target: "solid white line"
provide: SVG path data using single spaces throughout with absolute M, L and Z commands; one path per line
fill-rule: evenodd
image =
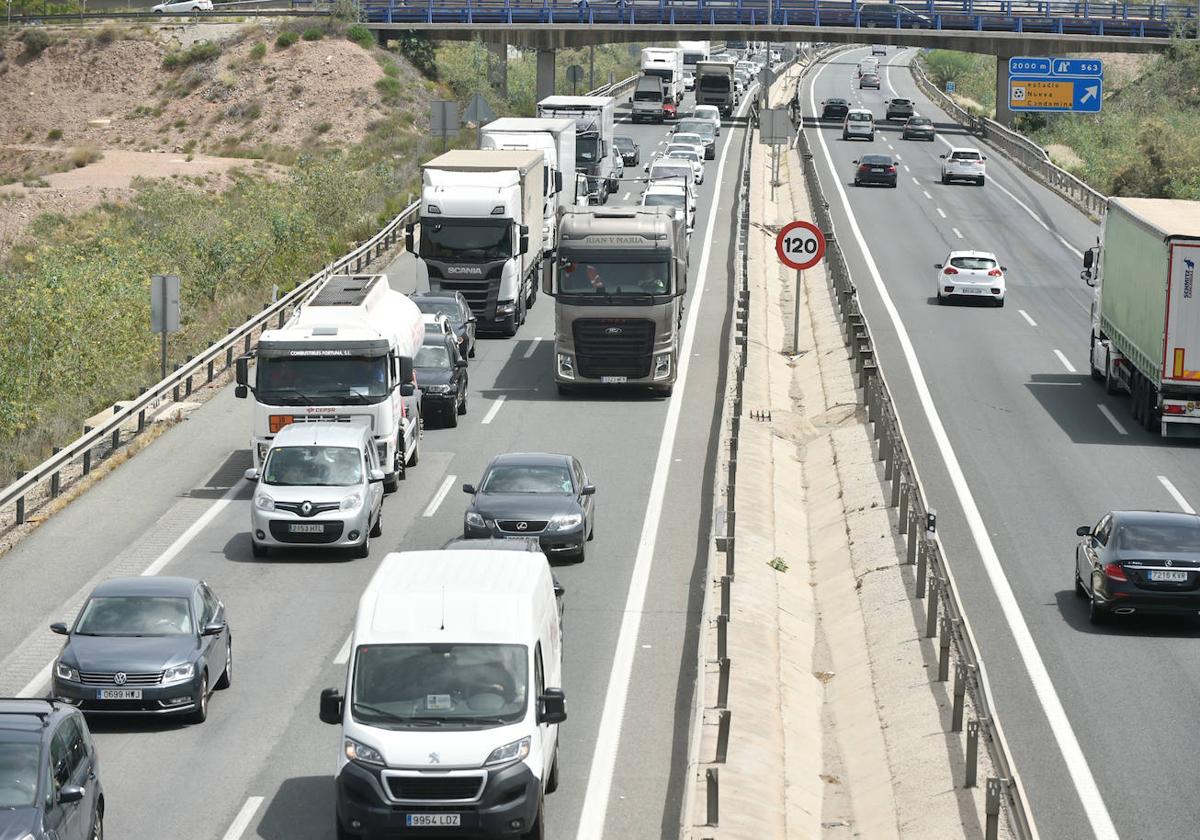
M 347 636 L 345 641 L 333 659 L 334 665 L 343 665 L 347 663 L 349 658 L 353 633 Z
M 923 194 L 925 198 L 932 200 L 932 197 L 928 191 L 924 190 L 923 189 Z
M 946 218 L 946 215 L 944 211 L 939 207 L 935 208 L 938 214 L 944 219 Z
M 251 796 L 247 800 L 229 828 L 223 836 L 223 840 L 239 840 L 247 828 L 264 799 L 262 796 Z
M 482 420 L 482 425 L 490 424 L 499 411 L 506 398 L 506 395 L 500 395 L 494 401 Z
M 1194 514 L 1195 511 L 1182 494 L 1166 476 L 1160 475 L 1157 478 L 1178 505 L 1185 513 Z
M 957 238 L 962 239 L 963 237 L 962 233 L 955 227 L 956 228 L 952 228 L 953 233 L 954 233 Z
M 895 330 L 923 411 L 963 509 L 968 526 L 1040 703 L 1046 716 L 1093 832 L 1099 840 L 1117 840 L 1118 835 L 1099 789 L 1006 575 L 980 511 L 934 402 L 914 347 L 856 219 L 840 179 L 834 178 L 832 182 L 839 195 L 850 226 L 881 301 Z M 820 132 L 816 132 L 829 172 L 836 172 L 826 141 Z M 815 84 L 828 64 L 824 64 L 815 74 L 810 89 L 810 106 L 815 113 Z
M 1018 313 L 1024 318 L 1031 327 L 1037 327 L 1037 323 L 1032 318 L 1025 310 L 1019 308 Z
M 1053 351 L 1065 368 L 1071 373 L 1076 373 L 1076 369 L 1063 353 L 1059 349 L 1054 349 Z
M 536 351 L 538 344 L 543 340 L 540 336 L 534 338 L 523 355 L 523 359 L 530 359 Z M 626 198 L 628 198 L 628 194 L 626 194 Z
M 1106 406 L 1102 404 L 1097 404 L 1097 407 L 1101 413 L 1110 423 L 1120 435 L 1128 435 L 1127 431 Z
M 689 312 L 679 358 L 677 379 L 669 405 L 657 456 L 643 524 L 608 683 L 587 782 L 585 797 L 580 813 L 576 840 L 601 840 L 604 836 L 606 818 L 636 649 L 661 517 L 663 512 L 667 483 L 696 332 L 696 323 L 706 282 L 716 216 L 715 208 L 710 211 L 696 280 L 688 306 Z M 734 144 L 728 141 L 723 147 L 716 174 L 716 184 L 719 192 L 728 153 Z
M 452 474 L 446 476 L 433 497 L 427 506 L 423 513 L 423 517 L 429 518 L 434 516 L 437 510 L 456 480 L 456 476 Z

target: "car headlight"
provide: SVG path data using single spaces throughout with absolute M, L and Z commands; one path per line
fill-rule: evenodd
M 344 738 L 344 752 L 348 760 L 360 763 L 383 766 L 385 762 L 380 752 L 374 748 L 349 738 Z
M 271 511 L 275 510 L 275 502 L 272 497 L 264 493 L 256 494 L 255 500 L 255 504 L 258 509 L 265 511 Z
M 496 310 L 497 314 L 512 314 L 515 310 L 515 304 L 511 303 L 497 305 Z
M 531 738 L 527 736 L 521 739 L 494 749 L 484 762 L 484 766 L 492 766 L 512 763 L 523 760 L 530 754 Z
M 449 384 L 435 384 L 433 385 L 423 386 L 422 391 L 431 394 L 446 394 L 450 392 L 451 388 Z
M 554 517 L 550 523 L 551 529 L 560 531 L 567 530 L 577 527 L 582 523 L 582 515 L 577 513 L 571 514 L 561 514 Z
M 465 515 L 465 521 L 468 526 L 481 528 L 486 526 L 483 518 L 479 513 L 472 511 L 468 511 Z
M 561 378 L 569 380 L 575 379 L 575 375 L 573 359 L 569 354 L 558 353 L 557 356 L 557 368 L 558 374 Z
M 655 380 L 663 379 L 669 377 L 671 373 L 671 356 L 668 352 L 667 354 L 659 354 L 655 359 L 655 368 L 653 376 Z
M 79 677 L 77 670 L 66 665 L 58 660 L 55 665 L 55 674 L 58 679 L 73 682 L 79 682 Z
M 171 683 L 180 682 L 192 679 L 195 674 L 195 666 L 193 662 L 166 668 L 163 675 L 163 683 Z
M 362 496 L 358 493 L 354 493 L 342 499 L 339 508 L 343 511 L 353 510 L 359 507 L 362 503 Z

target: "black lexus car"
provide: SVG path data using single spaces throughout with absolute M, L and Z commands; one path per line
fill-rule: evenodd
M 427 420 L 435 414 L 449 427 L 457 427 L 459 417 L 467 413 L 467 387 L 468 383 L 467 362 L 462 357 L 450 336 L 441 333 L 426 336 L 414 359 L 413 366 L 417 384 L 422 394 L 421 416 Z
M 1171 614 L 1200 616 L 1200 515 L 1178 512 L 1146 511 L 1114 511 L 1106 514 L 1093 526 L 1079 526 L 1077 533 L 1082 539 L 1077 545 L 1075 555 L 1074 588 L 1077 595 L 1089 601 L 1091 622 L 1098 625 L 1113 615 L 1144 614 Z
M 457 291 L 428 291 L 413 293 L 410 297 L 423 314 L 445 314 L 453 331 L 463 358 L 474 358 L 476 349 L 476 319 L 462 293 Z
M 595 516 L 594 485 L 589 484 L 580 462 L 570 455 L 534 453 L 510 453 L 494 457 L 489 463 L 479 485 L 464 484 L 462 490 L 473 497 L 464 517 L 464 538 L 509 537 L 522 538 L 536 535 L 547 558 L 561 557 L 583 562 L 585 553 L 585 543 L 593 537 Z
M 831 98 L 826 100 L 822 104 L 822 110 L 820 118 L 823 120 L 836 120 L 840 122 L 845 119 L 850 107 L 849 101 L 843 98 Z
M 864 156 L 859 160 L 855 160 L 856 168 L 853 185 L 858 186 L 871 184 L 882 185 L 894 188 L 897 186 L 897 168 L 895 160 L 889 155 L 881 154 L 869 154 Z
M 633 139 L 627 136 L 614 136 L 614 146 L 620 155 L 625 166 L 630 166 L 640 164 L 640 149 Z
M 906 122 L 902 130 L 902 139 L 923 139 L 933 142 L 936 136 L 936 130 L 932 119 L 928 117 L 918 116 L 911 116 Z

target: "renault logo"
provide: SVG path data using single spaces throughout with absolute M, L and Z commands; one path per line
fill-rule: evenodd
M 523 531 L 528 529 L 528 523 L 524 521 L 519 521 L 516 526 L 517 529 Z
M 440 764 L 440 757 L 439 753 L 435 752 L 431 752 L 429 755 L 429 764 Z
M 301 514 L 306 516 L 311 514 L 313 509 L 312 503 L 308 501 L 304 501 L 300 506 L 300 510 Z
M 119 685 L 124 685 L 127 681 L 127 677 L 126 673 L 122 672 L 117 672 L 114 676 L 114 684 Z

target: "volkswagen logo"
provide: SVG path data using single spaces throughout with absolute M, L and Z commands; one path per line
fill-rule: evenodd
M 619 327 L 609 327 L 605 329 L 605 334 L 610 335 L 619 335 L 623 333 L 623 329 Z
M 117 672 L 114 676 L 113 680 L 115 685 L 122 685 L 126 684 L 127 680 L 127 674 L 123 672 Z
M 300 506 L 300 510 L 301 514 L 307 516 L 312 514 L 313 508 L 312 503 L 308 501 L 304 501 Z
M 528 523 L 524 521 L 519 521 L 516 526 L 517 530 L 523 531 L 528 529 Z
M 439 753 L 435 752 L 431 752 L 429 755 L 429 764 L 440 764 L 440 757 Z

